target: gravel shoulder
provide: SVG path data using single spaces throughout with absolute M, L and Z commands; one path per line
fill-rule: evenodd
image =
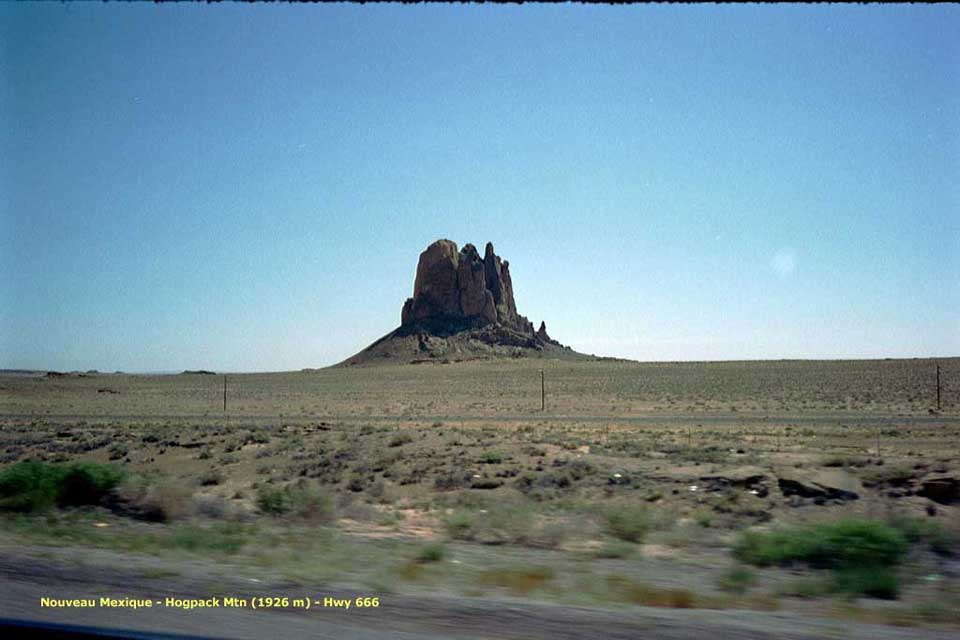
M 685 610 L 638 607 L 622 610 L 562 606 L 503 599 L 382 595 L 380 608 L 346 611 L 330 609 L 257 611 L 220 608 L 185 610 L 161 607 L 149 609 L 41 609 L 40 597 L 179 597 L 208 597 L 217 593 L 249 598 L 267 594 L 318 597 L 353 598 L 359 593 L 352 589 L 296 586 L 282 583 L 259 583 L 212 574 L 202 565 L 181 563 L 176 576 L 155 576 L 147 565 L 125 556 L 94 552 L 83 561 L 71 561 L 63 557 L 43 558 L 49 549 L 0 550 L 0 617 L 157 632 L 201 635 L 219 638 L 346 638 L 354 640 L 377 639 L 501 638 L 558 639 L 590 638 L 676 640 L 704 635 L 730 639 L 777 638 L 792 639 L 835 638 L 890 640 L 914 638 L 946 639 L 955 637 L 954 631 L 880 626 L 789 613 L 734 610 Z

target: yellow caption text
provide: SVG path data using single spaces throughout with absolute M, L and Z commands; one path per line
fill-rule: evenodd
M 156 608 L 179 609 L 187 611 L 193 610 L 217 608 L 260 609 L 298 609 L 309 610 L 313 608 L 345 610 L 374 609 L 380 607 L 380 598 L 373 596 L 339 597 L 325 596 L 289 596 L 265 595 L 252 597 L 227 596 L 200 598 L 176 597 L 152 598 L 117 597 L 81 598 L 68 598 L 40 597 L 40 607 L 61 609 L 76 608 L 102 608 L 134 610 Z

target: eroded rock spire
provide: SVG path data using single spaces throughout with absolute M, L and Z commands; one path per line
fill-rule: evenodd
M 508 262 L 496 255 L 492 243 L 486 243 L 483 259 L 473 244 L 467 244 L 458 252 L 456 243 L 442 238 L 429 246 L 420 254 L 415 280 L 413 296 L 405 302 L 401 315 L 402 326 L 441 327 L 449 331 L 494 324 L 544 340 L 549 340 L 544 327 L 538 333 L 530 321 L 517 312 Z

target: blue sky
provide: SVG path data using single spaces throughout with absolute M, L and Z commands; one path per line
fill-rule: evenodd
M 336 363 L 395 327 L 412 287 L 418 253 L 437 237 L 480 246 L 490 240 L 510 263 L 519 310 L 580 351 L 647 360 L 960 356 L 960 9 L 956 6 L 779 6 L 147 5 L 0 5 L 0 367 L 148 371 L 199 368 L 236 371 L 300 369 Z

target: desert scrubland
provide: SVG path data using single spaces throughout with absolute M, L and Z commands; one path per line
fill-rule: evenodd
M 25 374 L 0 376 L 0 529 L 5 553 L 63 559 L 97 551 L 103 568 L 112 562 L 170 579 L 223 572 L 285 585 L 363 590 L 406 597 L 437 595 L 615 608 L 651 607 L 798 612 L 835 620 L 956 629 L 960 607 L 960 360 L 784 361 L 701 363 L 570 362 L 525 357 L 510 360 L 343 367 L 290 373 L 226 375 L 227 412 L 223 411 L 224 375 Z M 936 408 L 936 365 L 940 365 L 940 410 Z M 541 369 L 546 397 L 541 411 Z

